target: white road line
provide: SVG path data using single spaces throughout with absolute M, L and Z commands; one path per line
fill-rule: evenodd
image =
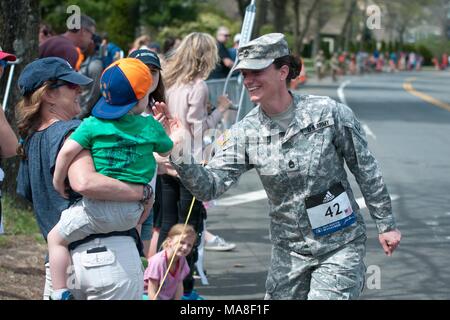
M 267 199 L 267 195 L 264 189 L 256 191 L 247 193 L 246 193 L 239 195 L 226 198 L 218 200 L 217 201 L 216 205 L 219 206 L 231 206 L 260 200 Z
M 216 206 L 233 206 L 251 202 L 267 199 L 266 193 L 264 189 L 256 191 L 242 194 L 222 199 L 216 201 Z M 365 200 L 361 197 L 356 199 L 358 204 L 361 209 L 366 208 Z M 400 198 L 398 195 L 392 194 L 391 198 L 392 202 Z
M 347 85 L 351 83 L 351 80 L 346 80 L 340 85 L 337 91 L 338 96 L 341 102 L 342 103 L 346 105 L 347 105 L 347 102 L 344 93 L 344 89 Z
M 363 123 L 362 122 L 362 127 L 366 134 L 366 135 L 371 137 L 375 140 L 377 139 L 376 136 L 371 130 L 367 124 Z
M 340 85 L 337 91 L 338 96 L 342 104 L 348 105 L 346 100 L 344 92 L 344 88 L 351 83 L 351 80 L 346 80 Z M 368 125 L 363 123 L 362 126 L 363 130 L 365 131 L 366 135 L 371 137 L 375 140 L 376 140 L 376 136 L 371 130 Z

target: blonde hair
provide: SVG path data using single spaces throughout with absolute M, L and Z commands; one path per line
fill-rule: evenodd
M 139 49 L 141 46 L 146 45 L 146 46 L 150 44 L 151 39 L 149 35 L 144 34 L 135 39 L 132 46 L 133 49 Z
M 17 103 L 16 108 L 17 127 L 21 141 L 17 149 L 17 154 L 23 158 L 26 157 L 23 145 L 27 138 L 28 138 L 35 132 L 37 128 L 40 124 L 40 111 L 42 104 L 42 97 L 49 89 L 50 84 L 47 81 L 46 83 L 30 95 L 24 97 Z
M 167 61 L 164 67 L 163 74 L 166 88 L 169 88 L 176 84 L 186 84 L 198 77 L 205 79 L 215 67 L 219 59 L 216 41 L 210 34 L 195 32 L 186 36 L 182 41 L 171 57 Z
M 183 233 L 184 225 L 185 224 L 174 224 L 176 225 L 172 226 L 168 234 L 166 239 L 164 241 L 161 246 L 164 249 L 168 249 L 170 240 L 177 236 L 181 235 L 183 234 L 185 238 L 187 237 L 191 237 L 194 239 L 193 243 L 195 243 L 197 239 L 197 234 L 193 227 L 190 225 L 186 225 L 186 228 Z

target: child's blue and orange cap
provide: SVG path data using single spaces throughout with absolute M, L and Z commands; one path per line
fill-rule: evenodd
M 146 95 L 152 84 L 152 78 L 148 68 L 144 63 L 137 59 L 131 58 L 123 58 L 112 63 L 102 74 L 100 81 L 100 87 L 102 95 L 92 110 L 92 115 L 98 118 L 105 119 L 116 119 L 121 117 L 127 113 Z

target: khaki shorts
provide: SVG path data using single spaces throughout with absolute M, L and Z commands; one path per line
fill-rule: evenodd
M 68 275 L 67 286 L 74 296 L 76 300 L 141 300 L 144 291 L 143 268 L 141 260 L 138 253 L 134 239 L 126 236 L 111 236 L 113 237 L 98 238 L 77 247 L 71 253 L 73 263 L 68 270 Z M 49 265 L 46 263 L 46 282 L 44 292 L 44 299 L 47 300 L 52 291 Z
M 58 223 L 58 229 L 61 236 L 69 243 L 83 239 L 91 234 L 106 233 L 114 231 L 123 231 L 135 228 L 143 211 L 143 205 L 139 202 L 121 202 L 97 200 L 83 198 L 62 212 L 60 220 Z

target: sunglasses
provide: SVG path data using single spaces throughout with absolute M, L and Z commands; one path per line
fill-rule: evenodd
M 56 81 L 50 85 L 51 90 L 52 89 L 55 89 L 63 86 L 67 86 L 70 89 L 74 90 L 79 88 L 80 86 L 77 84 L 72 83 L 62 80 L 58 80 Z

